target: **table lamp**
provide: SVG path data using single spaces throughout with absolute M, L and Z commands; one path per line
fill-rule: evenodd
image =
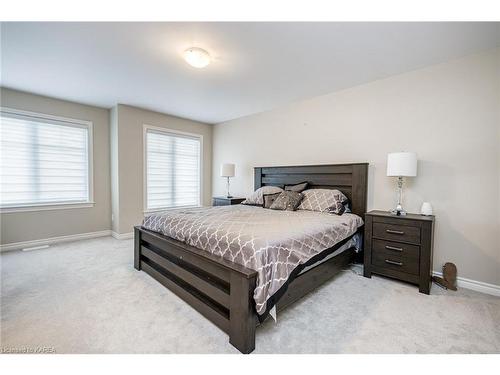
M 227 198 L 232 198 L 232 197 L 229 190 L 230 186 L 230 177 L 234 177 L 235 175 L 235 164 L 227 163 L 223 163 L 225 164 L 221 164 L 220 171 L 220 176 L 222 177 L 226 177 L 227 179 Z
M 403 177 L 413 177 L 417 176 L 417 155 L 413 152 L 397 152 L 395 153 L 389 153 L 387 159 L 387 176 L 398 177 L 398 185 L 397 191 L 398 195 L 398 199 L 396 208 L 391 210 L 390 212 L 398 216 L 402 215 L 406 215 L 406 211 L 403 209 L 402 204 Z

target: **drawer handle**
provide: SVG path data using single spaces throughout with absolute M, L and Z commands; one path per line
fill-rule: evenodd
M 398 262 L 386 259 L 385 262 L 389 264 L 400 266 L 404 265 L 403 264 L 402 262 Z
M 402 231 L 393 230 L 387 229 L 386 232 L 392 234 L 404 235 L 404 232 Z
M 401 252 L 403 251 L 403 248 L 397 247 L 386 245 L 385 248 L 387 249 L 396 251 Z

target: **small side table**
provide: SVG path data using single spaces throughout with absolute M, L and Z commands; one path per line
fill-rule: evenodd
M 364 277 L 371 277 L 372 273 L 386 276 L 418 285 L 420 293 L 429 294 L 431 285 L 433 250 L 434 216 L 424 216 L 416 214 L 408 214 L 404 216 L 396 216 L 384 211 L 371 211 L 365 214 L 364 255 Z
M 232 198 L 222 197 L 213 197 L 213 206 L 219 206 L 234 205 L 239 204 L 245 200 L 245 198 L 231 197 Z

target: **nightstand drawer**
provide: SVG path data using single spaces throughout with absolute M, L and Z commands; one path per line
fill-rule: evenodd
M 377 240 L 373 239 L 372 258 L 372 265 L 395 270 L 411 274 L 418 275 L 419 273 L 420 247 L 416 246 Z
M 400 225 L 383 223 L 379 222 L 373 222 L 373 236 L 377 238 L 385 239 L 395 241 L 400 241 L 417 244 L 420 244 L 420 229 L 419 227 Z
M 372 239 L 372 252 L 378 252 L 390 255 L 396 255 L 418 259 L 420 254 L 420 248 L 419 246 L 402 243 L 396 242 L 392 242 L 384 240 Z

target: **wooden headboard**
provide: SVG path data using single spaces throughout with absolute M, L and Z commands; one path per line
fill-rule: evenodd
M 349 199 L 351 203 L 351 211 L 363 218 L 366 211 L 367 195 L 367 181 L 368 163 L 353 163 L 351 164 L 311 165 L 301 166 L 259 167 L 254 168 L 254 185 L 255 189 L 268 185 L 282 187 L 307 181 L 309 185 L 308 189 L 313 188 L 337 189 L 343 192 Z

